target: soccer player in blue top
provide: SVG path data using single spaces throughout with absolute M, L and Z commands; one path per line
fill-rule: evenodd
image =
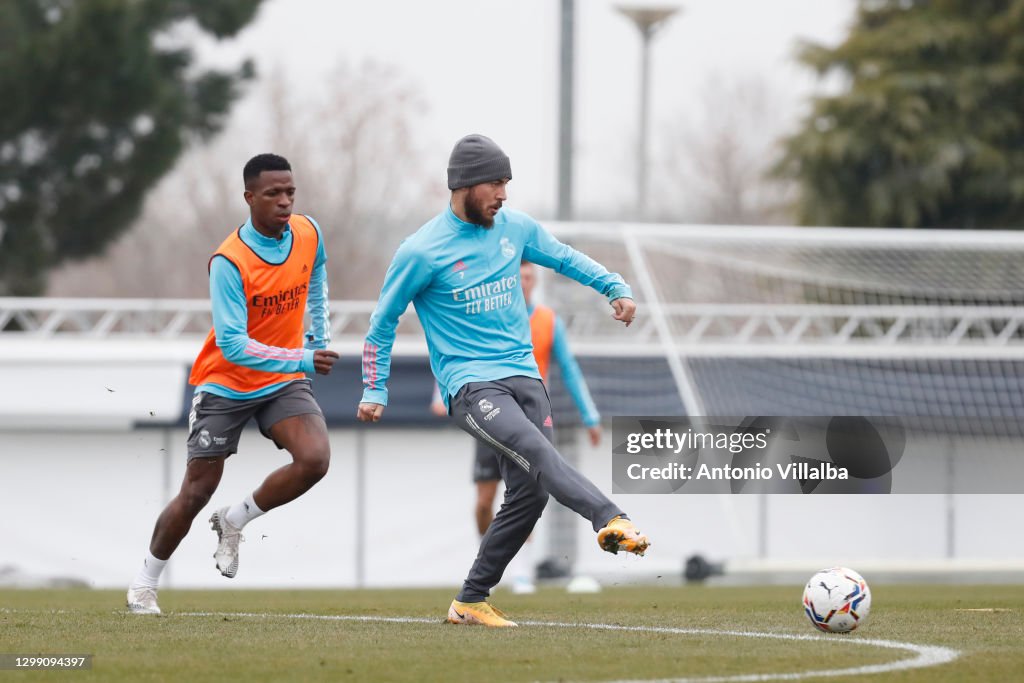
M 501 454 L 499 465 L 506 489 L 504 502 L 482 539 L 478 555 L 448 613 L 448 622 L 503 627 L 516 626 L 486 601 L 490 591 L 532 531 L 550 496 L 592 522 L 600 547 L 610 552 L 626 551 L 642 555 L 650 543 L 614 503 L 562 458 L 551 444 L 552 421 L 549 402 L 532 349 L 529 317 L 520 282 L 520 263 L 524 260 L 552 269 L 598 291 L 610 301 L 614 318 L 629 326 L 637 309 L 628 286 L 620 276 L 559 241 L 527 214 L 502 208 L 511 174 L 510 160 L 490 138 L 471 134 L 456 142 L 448 164 L 449 207 L 401 243 L 389 267 L 363 348 L 363 395 L 356 414 L 360 421 L 379 421 L 387 404 L 392 344 L 399 318 L 412 301 L 425 332 L 432 369 L 450 414 L 460 427 Z

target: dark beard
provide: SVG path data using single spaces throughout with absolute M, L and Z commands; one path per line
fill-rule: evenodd
M 480 204 L 475 202 L 471 193 L 466 195 L 466 200 L 464 204 L 464 210 L 469 222 L 478 225 L 487 229 L 492 228 L 494 222 L 492 217 L 484 215 L 484 209 Z

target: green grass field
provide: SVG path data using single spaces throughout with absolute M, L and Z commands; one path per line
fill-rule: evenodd
M 328 591 L 165 591 L 160 594 L 163 617 L 139 617 L 123 612 L 123 591 L 0 591 L 0 653 L 58 653 L 95 655 L 91 672 L 0 671 L 0 680 L 205 681 L 586 681 L 702 678 L 820 671 L 889 663 L 914 658 L 916 653 L 857 642 L 883 640 L 951 648 L 961 653 L 955 661 L 928 668 L 850 676 L 845 680 L 902 681 L 1007 681 L 1024 679 L 1024 586 L 892 586 L 873 586 L 873 609 L 868 623 L 851 635 L 817 635 L 799 607 L 800 587 L 749 587 L 607 588 L 601 594 L 573 595 L 551 587 L 529 597 L 496 592 L 493 602 L 522 624 L 517 630 L 458 627 L 442 623 L 452 590 Z M 580 624 L 594 624 L 807 635 L 810 640 L 784 640 L 748 636 L 595 629 Z M 415 622 L 297 619 L 292 614 L 415 618 L 429 621 Z M 529 622 L 573 622 L 574 626 L 541 625 Z

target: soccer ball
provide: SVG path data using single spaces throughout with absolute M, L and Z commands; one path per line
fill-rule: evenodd
M 847 633 L 857 628 L 868 616 L 871 604 L 871 597 L 869 587 L 861 575 L 851 569 L 843 567 L 835 567 L 822 570 L 814 574 L 807 583 L 803 595 L 803 605 L 806 615 L 814 626 L 822 631 L 834 633 Z

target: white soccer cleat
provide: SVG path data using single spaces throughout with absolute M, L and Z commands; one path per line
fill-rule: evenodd
M 130 588 L 127 590 L 127 607 L 130 613 L 135 614 L 143 614 L 160 615 L 161 611 L 157 602 L 157 589 L 148 587 Z
M 216 561 L 216 566 L 223 576 L 231 578 L 236 576 L 239 564 L 239 543 L 244 540 L 241 534 L 241 530 L 233 526 L 227 519 L 228 506 L 214 512 L 210 519 L 211 528 L 218 534 L 218 545 L 213 557 Z

